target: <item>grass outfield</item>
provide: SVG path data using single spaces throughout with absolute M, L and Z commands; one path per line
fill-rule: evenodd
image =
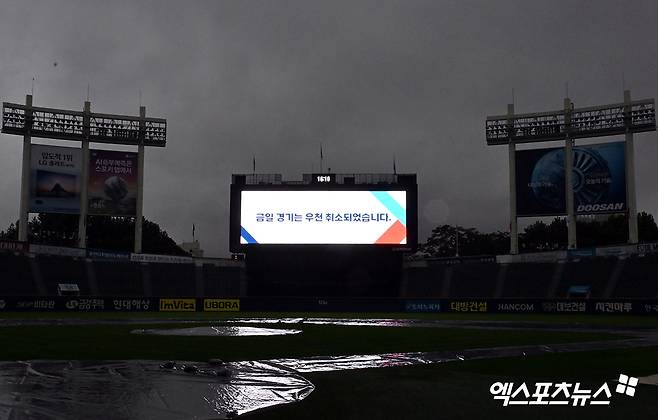
M 482 330 L 458 328 L 401 328 L 319 325 L 291 325 L 290 328 L 301 329 L 301 334 L 281 336 L 231 337 L 201 337 L 130 334 L 132 330 L 140 328 L 180 328 L 181 324 L 150 324 L 142 325 L 23 326 L 0 328 L 3 342 L 12 344 L 0 347 L 0 360 L 35 359 L 138 359 L 206 361 L 211 358 L 219 358 L 229 361 L 292 357 L 387 353 L 396 352 L 451 350 L 512 345 L 547 344 L 613 339 L 619 336 L 602 332 L 587 333 L 499 330 Z M 206 322 L 193 325 L 208 325 Z M 269 324 L 268 328 L 277 327 Z
M 143 319 L 161 318 L 199 320 L 220 320 L 230 318 L 312 318 L 357 318 L 370 319 L 374 318 L 407 319 L 464 320 L 475 321 L 509 321 L 538 322 L 554 324 L 578 324 L 635 327 L 658 327 L 658 316 L 609 315 L 591 314 L 513 314 L 491 313 L 428 313 L 348 312 L 0 312 L 0 320 L 33 319 Z
M 299 403 L 265 410 L 246 416 L 255 419 L 411 419 L 442 418 L 477 419 L 481 418 L 540 419 L 557 418 L 658 418 L 658 387 L 640 385 L 635 398 L 615 395 L 613 382 L 620 373 L 642 376 L 658 373 L 658 347 L 647 348 L 546 355 L 521 358 L 478 360 L 431 365 L 304 374 L 316 387 L 316 391 Z M 8 320 L 76 318 L 85 319 L 162 319 L 162 324 L 30 326 L 0 327 L 0 360 L 51 359 L 114 359 L 205 360 L 212 358 L 243 360 L 320 355 L 370 354 L 392 352 L 454 350 L 472 348 L 532 344 L 545 344 L 614 339 L 620 337 L 609 333 L 494 330 L 455 328 L 408 328 L 293 324 L 287 325 L 267 324 L 267 328 L 291 328 L 304 330 L 302 334 L 287 336 L 257 337 L 173 337 L 129 334 L 132 329 L 143 328 L 182 327 L 168 322 L 165 318 L 190 319 L 204 325 L 230 317 L 328 317 L 355 318 L 418 318 L 427 319 L 520 321 L 574 324 L 658 327 L 658 318 L 652 317 L 569 315 L 438 314 L 270 313 L 150 313 L 132 314 L 96 313 L 1 313 L 0 317 Z M 492 399 L 488 386 L 498 381 L 533 384 L 538 381 L 559 382 L 581 382 L 589 389 L 597 389 L 606 380 L 611 386 L 613 406 L 606 407 L 501 407 L 501 402 Z

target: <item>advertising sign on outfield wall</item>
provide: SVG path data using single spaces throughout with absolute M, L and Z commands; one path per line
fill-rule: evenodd
M 41 254 L 50 255 L 82 258 L 86 257 L 87 253 L 85 249 L 81 248 L 77 248 L 54 246 L 49 245 L 33 244 L 29 244 L 29 252 L 35 254 Z
M 138 254 L 132 253 L 130 256 L 130 261 L 136 262 L 153 263 L 179 263 L 190 264 L 194 263 L 194 259 L 190 257 L 178 256 L 165 255 L 149 254 Z
M 405 311 L 409 312 L 508 313 L 567 313 L 658 315 L 658 299 L 555 299 L 551 300 L 535 299 L 510 299 L 463 298 L 457 299 L 339 298 L 332 298 L 330 302 L 324 299 L 310 298 L 271 298 L 255 297 L 227 298 L 221 297 L 205 298 L 93 297 L 66 297 L 54 296 L 34 297 L 0 296 L 0 311 L 53 311 L 76 312 L 86 311 L 107 312 L 132 312 L 155 311 L 171 312 L 232 311 L 347 311 L 384 312 Z
M 159 301 L 159 311 L 174 312 L 181 312 L 196 311 L 196 299 L 192 298 L 160 298 Z
M 11 241 L 5 240 L 0 240 L 0 251 L 24 252 L 28 252 L 28 242 Z
M 203 304 L 203 311 L 221 312 L 232 311 L 240 311 L 240 299 L 204 299 Z

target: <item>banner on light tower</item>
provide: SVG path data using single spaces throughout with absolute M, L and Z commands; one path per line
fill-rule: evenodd
M 80 194 L 82 182 L 81 170 L 82 164 L 82 156 L 81 149 L 64 147 L 40 145 L 31 145 L 31 166 L 29 212 L 38 213 L 53 213 L 80 214 Z
M 136 216 L 137 187 L 137 161 L 138 157 L 136 153 L 103 150 L 90 150 L 88 196 L 89 202 L 88 209 L 89 215 L 132 216 Z

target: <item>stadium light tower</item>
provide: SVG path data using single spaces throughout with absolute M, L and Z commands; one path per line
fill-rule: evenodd
M 624 101 L 620 103 L 575 109 L 570 99 L 565 97 L 563 110 L 536 113 L 514 114 L 514 104 L 509 104 L 507 114 L 502 116 L 490 116 L 486 118 L 485 132 L 488 145 L 509 145 L 510 223 L 510 254 L 518 254 L 518 234 L 517 221 L 519 216 L 535 216 L 566 215 L 568 228 L 568 248 L 577 248 L 576 231 L 576 214 L 614 213 L 622 211 L 628 214 L 628 242 L 634 244 L 638 242 L 634 157 L 634 133 L 656 131 L 655 99 L 648 99 L 632 101 L 630 91 L 624 90 Z M 547 162 L 555 167 L 563 165 L 563 175 L 552 173 L 555 182 L 550 186 L 555 191 L 564 191 L 564 197 L 553 197 L 554 201 L 564 199 L 563 208 L 538 205 L 533 211 L 519 215 L 520 200 L 526 198 L 518 196 L 519 182 L 516 144 L 524 143 L 563 141 L 566 146 L 553 157 L 562 157 L 562 163 Z M 576 139 L 624 135 L 623 153 L 625 170 L 620 178 L 625 178 L 625 196 L 622 205 L 605 205 L 594 201 L 603 199 L 606 194 L 598 194 L 588 205 L 576 206 L 573 186 L 603 186 L 614 182 L 599 168 L 598 175 L 585 179 L 591 166 L 574 170 L 574 165 L 583 165 L 582 160 L 574 161 L 575 157 L 585 155 L 576 153 Z M 539 184 L 546 182 L 544 177 Z
M 145 107 L 140 106 L 140 116 L 133 116 L 91 113 L 91 102 L 85 101 L 83 111 L 33 107 L 33 95 L 26 95 L 25 105 L 3 102 L 2 119 L 2 133 L 23 136 L 23 153 L 19 225 L 19 241 L 28 241 L 27 224 L 30 210 L 31 189 L 32 137 L 77 141 L 82 142 L 80 173 L 81 180 L 80 191 L 78 239 L 78 247 L 86 248 L 86 229 L 88 210 L 88 178 L 89 174 L 90 142 L 138 146 L 137 167 L 137 191 L 135 215 L 135 236 L 134 247 L 135 253 L 142 253 L 142 218 L 144 146 L 164 147 L 166 143 L 166 135 L 167 123 L 165 119 L 157 118 L 147 118 Z

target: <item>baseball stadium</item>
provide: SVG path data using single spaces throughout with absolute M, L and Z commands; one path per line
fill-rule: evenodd
M 139 104 L 139 112 L 106 113 L 124 107 L 92 106 L 90 95 L 76 108 L 66 96 L 58 105 L 47 90 L 43 107 L 32 77 L 29 94 L 2 93 L 2 143 L 16 145 L 11 166 L 3 159 L 0 174 L 19 193 L 2 197 L 0 209 L 11 214 L 11 221 L 0 227 L 0 419 L 383 419 L 587 419 L 658 418 L 658 225 L 637 203 L 656 184 L 636 164 L 644 159 L 638 145 L 655 140 L 656 117 L 651 88 L 637 89 L 607 89 L 606 95 L 620 100 L 575 106 L 567 88 L 562 104 L 519 114 L 515 100 L 467 122 L 480 134 L 468 147 L 503 153 L 498 161 L 505 183 L 496 205 L 466 180 L 459 187 L 469 199 L 455 219 L 428 217 L 428 198 L 440 193 L 426 184 L 434 171 L 409 161 L 399 173 L 395 156 L 391 170 L 374 172 L 367 164 L 335 172 L 326 164 L 330 141 L 318 142 L 320 164 L 290 176 L 291 170 L 256 171 L 256 152 L 249 151 L 250 171 L 236 164 L 220 184 L 178 182 L 173 163 L 167 170 L 155 169 L 165 155 L 196 148 L 194 129 L 201 117 L 173 115 L 164 107 Z M 204 255 L 193 221 L 188 217 L 196 188 L 222 209 L 211 236 L 219 237 L 217 257 Z M 176 244 L 150 210 L 149 201 L 171 208 L 167 226 L 182 221 L 192 226 L 192 242 Z M 473 214 L 510 223 L 503 231 L 479 233 Z M 191 158 L 177 162 L 194 176 L 211 177 Z M 275 141 L 273 148 L 294 161 L 304 158 Z M 221 138 L 224 119 L 217 117 L 215 135 Z M 162 199 L 170 189 L 179 192 L 177 201 Z M 229 147 L 220 150 L 227 160 L 237 159 Z M 200 154 L 211 153 L 221 147 L 205 144 Z M 468 164 L 454 157 L 465 174 Z M 294 128 L 281 129 L 294 138 Z

